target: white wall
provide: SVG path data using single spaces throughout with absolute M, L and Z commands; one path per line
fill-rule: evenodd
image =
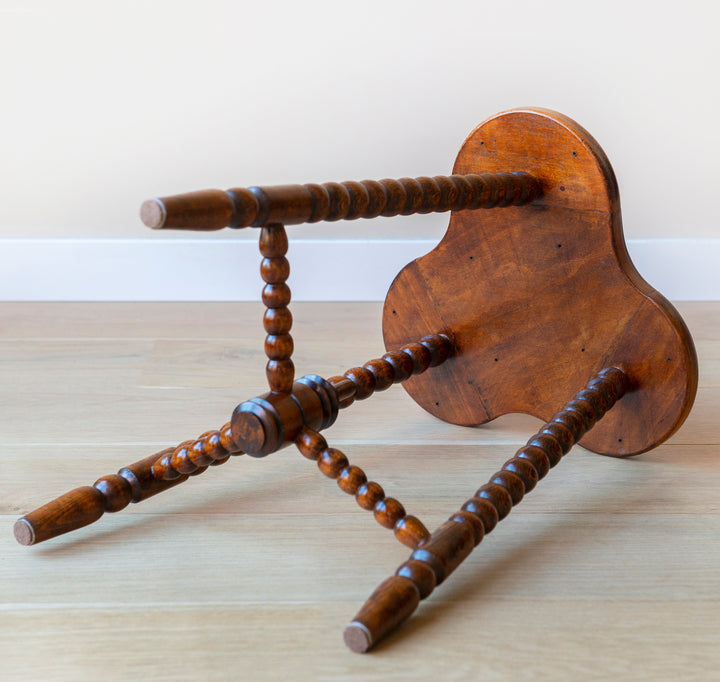
M 486 116 L 510 107 L 532 105 L 557 109 L 576 119 L 598 139 L 612 161 L 620 182 L 626 232 L 629 239 L 705 239 L 719 237 L 720 207 L 715 190 L 720 184 L 718 106 L 719 4 L 711 0 L 676 2 L 516 0 L 509 2 L 456 1 L 270 2 L 151 0 L 96 1 L 2 0 L 0 11 L 1 154 L 0 238 L 20 238 L 13 247 L 33 253 L 28 239 L 128 238 L 173 240 L 178 235 L 149 233 L 136 216 L 143 198 L 202 188 L 448 173 L 463 138 Z M 314 237 L 439 238 L 447 225 L 446 215 L 294 228 L 293 234 Z M 223 233 L 181 236 L 200 239 L 252 238 L 255 234 Z M 22 298 L 22 282 L 14 282 L 0 296 Z M 122 291 L 122 272 L 113 273 Z

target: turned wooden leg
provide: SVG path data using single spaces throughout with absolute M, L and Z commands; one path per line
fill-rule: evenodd
M 365 652 L 397 627 L 413 613 L 421 600 L 425 598 L 452 573 L 480 542 L 522 499 L 596 422 L 622 397 L 629 387 L 627 375 L 620 369 L 612 367 L 602 371 L 521 449 L 444 524 L 419 546 L 393 576 L 379 586 L 345 630 L 344 639 L 349 649 L 360 653 Z
M 457 211 L 527 205 L 542 196 L 543 190 L 539 179 L 523 171 L 444 176 L 338 182 L 316 184 L 271 186 L 199 191 L 145 201 L 141 208 L 141 218 L 146 226 L 156 229 L 173 229 L 211 231 L 228 226 L 232 228 L 257 227 L 280 223 L 287 225 L 328 221 L 367 219 L 436 212 Z
M 84 486 L 70 491 L 19 519 L 14 525 L 14 534 L 19 544 L 32 545 L 80 528 L 97 521 L 106 512 L 120 511 L 131 503 L 137 503 L 186 481 L 190 475 L 202 474 L 209 465 L 217 465 L 226 462 L 230 456 L 243 454 L 232 442 L 229 422 L 218 431 L 208 431 L 195 441 L 187 441 L 179 446 L 166 449 L 120 469 L 117 474 L 103 476 L 91 486 Z

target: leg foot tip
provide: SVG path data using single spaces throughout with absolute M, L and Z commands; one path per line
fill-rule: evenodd
M 18 543 L 22 545 L 33 545 L 35 537 L 33 528 L 27 520 L 21 517 L 14 525 L 14 535 Z
M 155 229 L 162 229 L 167 218 L 167 214 L 165 206 L 161 200 L 155 198 L 144 201 L 141 207 L 140 214 L 142 222 L 148 227 Z
M 343 635 L 344 641 L 347 647 L 352 651 L 356 653 L 364 653 L 368 651 L 372 645 L 372 638 L 370 633 L 366 627 L 361 623 L 353 621 L 345 629 Z

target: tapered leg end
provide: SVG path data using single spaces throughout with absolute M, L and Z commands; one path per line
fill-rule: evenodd
M 374 646 L 406 620 L 416 609 L 420 601 L 420 593 L 414 582 L 409 578 L 395 575 L 383 582 L 370 597 L 344 631 L 344 641 L 351 650 L 358 653 L 364 653 Z

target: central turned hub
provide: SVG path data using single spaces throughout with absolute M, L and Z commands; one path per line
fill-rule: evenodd
M 247 409 L 241 410 L 240 408 L 253 405 L 249 402 L 240 405 L 233 416 L 231 424 L 231 431 L 234 443 L 243 444 L 238 446 L 246 453 L 254 456 L 268 454 L 263 452 L 266 442 L 269 440 L 264 427 L 262 418 Z
M 308 375 L 293 383 L 291 393 L 270 392 L 259 397 L 251 399 L 237 406 L 234 411 L 231 420 L 231 429 L 232 439 L 237 448 L 254 457 L 263 457 L 293 443 L 303 427 L 308 427 L 314 430 L 321 430 L 333 424 L 338 414 L 338 401 L 335 389 L 330 383 L 315 375 Z

